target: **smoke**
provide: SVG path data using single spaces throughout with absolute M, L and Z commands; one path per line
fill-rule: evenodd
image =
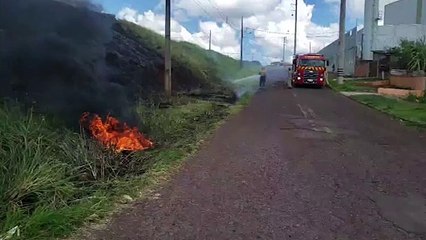
M 61 117 L 68 123 L 77 125 L 79 116 L 85 111 L 94 112 L 104 115 L 110 113 L 115 116 L 129 120 L 131 113 L 126 89 L 121 85 L 110 81 L 109 77 L 112 71 L 105 63 L 105 45 L 112 40 L 112 26 L 116 20 L 113 16 L 99 13 L 101 8 L 87 1 L 74 0 L 0 0 L 0 96 L 5 98 L 16 99 L 28 106 L 33 106 L 39 111 Z
M 92 11 L 97 12 L 101 12 L 103 9 L 101 5 L 97 4 L 95 4 L 87 0 L 54 0 L 56 1 L 71 5 L 72 6 L 80 8 L 85 8 Z

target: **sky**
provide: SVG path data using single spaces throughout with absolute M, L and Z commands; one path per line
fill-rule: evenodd
M 285 55 L 285 59 L 288 63 L 293 55 L 294 39 L 294 7 L 295 0 L 172 0 L 172 21 L 171 25 L 172 39 L 179 41 L 187 41 L 199 45 L 204 48 L 208 48 L 210 30 L 212 34 L 212 49 L 232 57 L 239 59 L 241 20 L 242 16 L 244 20 L 244 34 L 243 55 L 244 60 L 258 60 L 265 64 L 274 61 L 280 61 Z M 340 0 L 298 0 L 298 20 L 297 53 L 316 52 L 338 38 L 338 24 Z M 105 12 L 113 14 L 119 19 L 123 19 L 153 30 L 164 35 L 164 0 L 92 0 L 102 5 Z M 364 0 L 347 0 L 347 7 L 346 30 L 352 29 L 357 26 L 362 27 L 363 19 Z M 381 0 L 381 6 L 386 2 L 391 2 L 396 0 Z

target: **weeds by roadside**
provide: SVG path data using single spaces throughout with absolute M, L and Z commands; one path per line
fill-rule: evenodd
M 410 102 L 419 103 L 426 104 L 426 90 L 423 97 L 418 97 L 414 95 L 409 95 L 405 100 L 409 101 Z
M 426 127 L 426 97 L 418 97 L 411 95 L 405 99 L 388 98 L 388 97 L 376 95 L 369 95 L 361 95 L 351 96 L 351 98 L 359 102 L 395 117 L 404 121 L 409 125 L 412 125 L 423 128 Z M 334 81 L 330 81 L 329 86 L 334 90 L 340 92 L 346 91 L 351 92 L 374 92 L 376 89 L 373 87 L 359 85 L 360 82 L 354 80 L 350 81 L 346 81 L 341 85 L 337 84 L 337 81 L 333 80 Z
M 354 80 L 346 81 L 342 84 L 338 84 L 336 79 L 332 79 L 334 80 L 329 80 L 328 83 L 329 86 L 336 91 L 353 92 L 375 92 L 376 90 L 376 88 L 367 86 L 364 86 L 359 83 L 362 83 L 366 81 L 360 80 Z
M 352 96 L 352 98 L 362 103 L 374 108 L 378 110 L 389 114 L 397 118 L 406 121 L 410 125 L 421 127 L 426 127 L 426 104 L 422 103 L 411 102 L 404 100 L 399 99 L 387 98 L 382 96 L 360 95 L 358 96 Z
M 67 236 L 87 221 L 95 221 L 109 213 L 114 207 L 114 203 L 123 199 L 123 195 L 130 199 L 140 197 L 146 189 L 168 178 L 180 165 L 185 157 L 196 150 L 199 142 L 223 119 L 235 108 L 228 105 L 190 99 L 168 108 L 161 109 L 154 105 L 139 105 L 137 110 L 141 118 L 142 131 L 156 141 L 156 148 L 152 150 L 127 154 L 119 154 L 107 151 L 97 143 L 82 134 L 74 133 L 66 129 L 57 129 L 52 127 L 50 122 L 41 116 L 36 116 L 30 112 L 25 114 L 15 109 L 0 109 L 0 234 L 15 228 L 19 228 L 20 236 L 13 239 L 48 239 Z

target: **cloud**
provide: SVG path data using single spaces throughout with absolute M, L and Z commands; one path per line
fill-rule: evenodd
M 235 53 L 239 51 L 239 42 L 236 37 L 235 30 L 231 28 L 228 24 L 221 24 L 211 21 L 199 21 L 199 31 L 194 33 L 189 32 L 186 28 L 173 18 L 171 20 L 171 39 L 178 41 L 184 41 L 196 44 L 207 49 L 209 45 L 209 40 L 210 30 L 212 33 L 212 49 L 216 51 L 232 57 L 236 57 Z M 165 28 L 164 23 L 165 15 L 157 14 L 151 11 L 147 11 L 142 13 L 130 8 L 124 8 L 117 14 L 117 18 L 129 21 L 152 30 L 164 36 L 165 34 Z
M 194 17 L 205 16 L 207 11 L 209 16 L 217 20 L 224 21 L 226 17 L 233 18 L 247 17 L 255 14 L 262 14 L 266 13 L 271 10 L 273 10 L 275 6 L 279 4 L 282 0 L 261 0 L 263 1 L 255 0 L 174 0 L 174 8 L 178 9 L 182 9 L 186 11 L 187 15 Z
M 277 5 L 273 10 L 263 14 L 259 14 L 249 17 L 246 21 L 247 26 L 254 29 L 253 33 L 257 46 L 262 49 L 263 54 L 274 60 L 281 59 L 283 54 L 283 42 L 285 36 L 287 41 L 286 48 L 286 61 L 290 61 L 293 54 L 294 42 L 294 18 L 292 8 L 291 1 L 283 1 Z M 303 1 L 299 1 L 298 12 L 297 52 L 298 53 L 304 53 L 309 52 L 310 48 L 314 52 L 318 51 L 329 43 L 335 40 L 338 35 L 338 23 L 333 23 L 328 26 L 321 26 L 312 22 L 312 15 L 315 6 L 307 4 Z
M 365 0 L 347 0 L 347 17 L 352 20 L 357 19 L 363 19 L 364 17 L 364 8 Z M 379 0 L 379 15 L 383 18 L 384 16 L 385 5 L 398 1 L 399 0 Z M 326 3 L 330 5 L 334 8 L 337 15 L 339 14 L 340 4 L 340 0 L 322 0 Z M 379 21 L 379 25 L 383 24 L 383 20 Z
M 347 4 L 346 6 L 348 11 L 347 12 L 347 17 L 351 19 L 358 19 L 363 18 L 364 14 L 364 0 L 347 0 Z M 340 0 L 324 0 L 324 2 L 331 5 L 334 9 L 336 14 L 339 15 L 340 7 Z
M 260 1 L 256 0 L 175 0 L 173 3 L 172 38 L 197 44 L 204 48 L 208 48 L 209 31 L 212 30 L 212 49 L 239 59 L 239 32 L 241 16 L 244 16 L 244 24 L 246 28 L 245 37 L 244 53 L 247 59 L 255 58 L 267 62 L 282 59 L 284 37 L 287 37 L 286 52 L 286 61 L 290 61 L 293 54 L 294 38 L 294 10 L 293 1 L 269 0 Z M 322 26 L 312 22 L 312 16 L 315 5 L 305 4 L 305 0 L 299 0 L 299 6 L 297 44 L 298 52 L 309 52 L 310 46 L 314 53 L 338 38 L 338 23 L 332 23 L 327 26 Z M 124 8 L 118 13 L 117 17 L 151 29 L 164 35 L 164 15 L 159 14 L 149 11 L 141 13 L 129 8 Z M 197 32 L 190 32 L 183 25 L 186 20 L 199 18 Z M 333 4 L 334 0 L 323 0 Z M 355 2 L 357 0 L 349 0 Z

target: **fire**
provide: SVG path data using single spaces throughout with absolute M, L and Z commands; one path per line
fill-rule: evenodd
M 105 122 L 102 121 L 101 117 L 95 114 L 93 117 L 89 118 L 89 113 L 85 112 L 81 117 L 80 122 L 83 126 L 87 126 L 87 128 L 95 139 L 99 141 L 104 145 L 117 151 L 117 152 L 128 151 L 140 151 L 148 149 L 153 147 L 153 143 L 142 135 L 136 127 L 132 128 L 128 127 L 126 123 L 121 123 L 115 118 L 107 115 Z

